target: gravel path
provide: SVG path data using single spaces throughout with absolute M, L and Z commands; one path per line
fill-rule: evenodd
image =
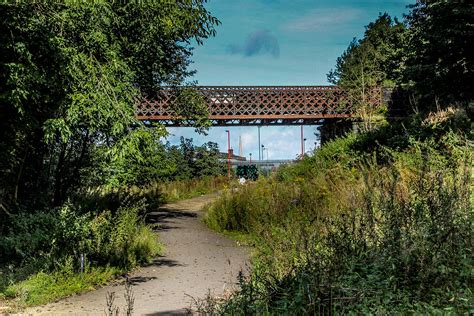
M 248 259 L 248 249 L 239 246 L 234 242 L 209 230 L 199 219 L 202 207 L 217 195 L 207 195 L 166 205 L 150 215 L 150 222 L 160 224 L 159 233 L 159 239 L 166 247 L 165 256 L 156 258 L 152 264 L 138 269 L 130 274 L 135 299 L 134 310 L 134 315 L 180 315 L 185 313 L 185 308 L 190 306 L 192 298 L 204 298 L 209 291 L 214 295 L 222 294 L 226 290 L 231 290 L 235 285 L 239 270 L 247 270 L 246 263 Z M 25 314 L 34 315 L 104 315 L 106 308 L 106 296 L 108 292 L 116 292 L 115 304 L 122 309 L 125 304 L 123 283 L 115 282 L 109 285 L 87 293 L 70 297 L 55 303 L 28 309 Z

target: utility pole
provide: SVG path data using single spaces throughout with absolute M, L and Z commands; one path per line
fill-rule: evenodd
M 228 155 L 227 159 L 228 165 L 228 176 L 230 179 L 231 175 L 231 169 L 230 171 L 231 167 L 230 162 L 231 157 L 230 154 L 231 156 L 230 149 L 230 132 L 231 131 L 227 130 L 226 131 L 228 138 Z

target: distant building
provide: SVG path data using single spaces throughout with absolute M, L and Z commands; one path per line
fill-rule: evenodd
M 231 163 L 236 162 L 242 162 L 246 161 L 246 157 L 241 156 L 237 155 L 234 154 L 233 149 L 230 149 L 230 159 Z M 224 161 L 227 161 L 228 157 L 228 153 L 226 151 L 225 153 L 221 152 L 220 155 L 220 159 Z

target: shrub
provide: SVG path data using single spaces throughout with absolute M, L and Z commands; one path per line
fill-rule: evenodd
M 78 269 L 80 255 L 82 255 L 95 266 L 111 265 L 122 268 L 132 267 L 139 263 L 146 262 L 159 253 L 160 249 L 156 236 L 139 215 L 144 206 L 143 204 L 129 203 L 121 207 L 113 214 L 108 210 L 100 212 L 96 215 L 90 212 L 75 210 L 72 205 L 66 205 L 61 208 L 48 211 L 20 214 L 12 217 L 11 230 L 5 235 L 0 237 L 1 248 L 3 252 L 1 258 L 5 260 L 4 264 L 9 262 L 24 268 L 29 265 L 32 270 L 40 270 L 53 271 L 56 264 L 65 258 L 74 258 L 74 269 Z
M 4 268 L 0 270 L 0 295 L 20 298 L 20 304 L 27 305 L 42 304 L 70 294 L 86 291 L 109 280 L 113 275 L 123 272 L 141 263 L 147 263 L 162 252 L 162 248 L 150 226 L 146 225 L 139 214 L 145 206 L 143 203 L 124 201 L 123 205 L 113 212 L 106 210 L 97 214 L 81 211 L 68 204 L 58 209 L 39 212 L 35 214 L 26 213 L 12 217 L 11 230 L 6 236 L 0 236 L 1 248 L 3 252 L 1 258 L 10 260 L 4 262 Z M 83 273 L 80 273 L 80 257 L 84 257 Z

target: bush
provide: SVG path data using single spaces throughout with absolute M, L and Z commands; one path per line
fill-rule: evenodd
M 203 177 L 205 178 L 174 182 L 156 183 L 141 187 L 117 188 L 113 189 L 100 187 L 79 190 L 74 194 L 69 202 L 58 208 L 33 212 L 27 210 L 11 215 L 7 230 L 0 237 L 0 297 L 21 296 L 26 288 L 33 298 L 25 297 L 22 302 L 26 304 L 34 304 L 47 301 L 57 295 L 67 295 L 75 291 L 83 291 L 98 284 L 102 277 L 108 278 L 116 272 L 129 270 L 139 264 L 148 263 L 156 256 L 162 253 L 162 248 L 157 239 L 157 235 L 144 221 L 147 211 L 158 207 L 167 201 L 191 197 L 218 190 L 228 182 L 228 178 L 220 177 Z M 76 275 L 80 270 L 80 257 L 85 258 L 86 272 L 85 281 L 77 283 Z M 51 293 L 41 293 L 39 284 L 44 284 L 44 290 Z M 68 279 L 70 277 L 71 287 L 67 287 Z M 97 274 L 97 278 L 93 277 L 90 273 Z
M 96 214 L 75 209 L 72 205 L 66 205 L 58 209 L 38 212 L 34 214 L 28 213 L 12 216 L 11 229 L 6 235 L 0 236 L 1 256 L 4 269 L 0 269 L 1 280 L 0 291 L 5 296 L 20 296 L 22 304 L 40 304 L 59 297 L 86 290 L 103 283 L 116 273 L 125 271 L 141 263 L 147 263 L 162 252 L 157 236 L 138 214 L 144 209 L 144 203 L 126 202 L 114 212 L 106 210 Z M 79 273 L 81 256 L 85 259 L 84 274 Z M 30 293 L 24 297 L 24 291 Z
M 95 215 L 76 210 L 70 205 L 66 205 L 59 209 L 39 212 L 35 214 L 26 213 L 12 217 L 11 229 L 9 233 L 0 237 L 0 244 L 3 251 L 2 258 L 18 262 L 22 265 L 36 263 L 43 268 L 49 269 L 53 268 L 55 262 L 67 257 L 79 258 L 82 253 L 96 265 L 110 264 L 120 267 L 130 267 L 149 260 L 159 252 L 155 235 L 139 216 L 139 212 L 143 209 L 144 205 L 134 203 L 119 208 L 114 214 L 107 210 Z M 149 253 L 144 256 L 144 249 L 148 249 Z

